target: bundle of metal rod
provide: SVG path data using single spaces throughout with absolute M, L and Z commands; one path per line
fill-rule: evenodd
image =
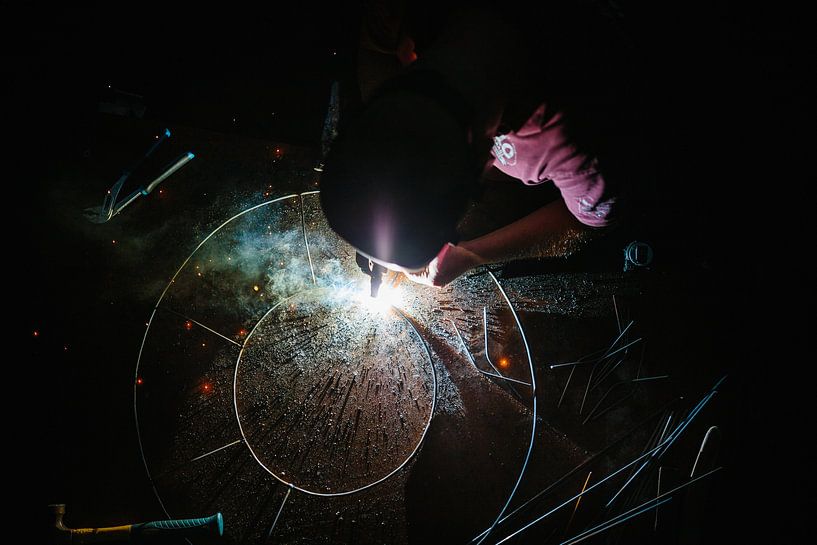
M 636 475 L 644 465 L 643 460 L 656 456 L 660 458 L 667 450 L 683 433 L 689 425 L 712 398 L 726 378 L 724 375 L 698 403 L 666 438 L 657 445 L 613 472 L 593 484 L 578 494 L 571 497 L 523 526 L 496 543 L 498 545 L 509 540 L 532 527 L 564 507 L 571 504 L 579 498 L 597 488 L 609 480 L 642 461 L 642 466 L 636 471 Z M 608 506 L 632 480 L 632 476 L 608 503 Z M 653 502 L 676 491 L 678 487 L 649 501 Z M 711 472 L 686 483 L 689 484 L 712 473 Z
M 680 400 L 680 398 L 676 398 L 666 404 L 614 440 L 601 450 L 597 452 L 542 490 L 524 502 L 509 513 L 500 519 L 498 525 L 504 524 L 513 517 L 536 505 L 540 501 L 556 490 L 558 486 L 564 483 L 572 476 L 600 458 L 639 429 L 654 419 Z M 487 529 L 471 540 L 472 543 L 486 534 L 488 530 Z

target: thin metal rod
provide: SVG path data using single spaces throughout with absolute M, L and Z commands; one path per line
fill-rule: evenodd
M 314 270 L 313 261 L 312 261 L 309 243 L 307 235 L 305 220 L 305 214 L 303 198 L 303 192 L 297 196 L 299 196 L 303 238 L 304 238 L 305 246 L 308 258 L 313 285 L 317 284 L 315 275 Z
M 659 466 L 658 472 L 657 487 L 657 497 L 660 496 L 661 490 L 661 482 L 663 466 Z M 656 505 L 655 511 L 654 528 L 654 532 L 657 532 L 658 524 L 658 509 Z
M 159 307 L 160 309 L 180 317 L 205 329 L 227 341 L 237 346 L 242 347 L 243 345 L 230 338 L 190 317 L 166 307 Z
M 655 451 L 651 457 L 646 460 L 627 480 L 624 484 L 607 503 L 604 507 L 608 508 L 616 499 L 649 463 L 656 455 L 658 451 Z M 659 439 L 659 444 L 663 439 L 671 420 L 671 414 L 668 418 L 661 435 Z
M 642 346 L 641 355 L 639 360 L 639 364 L 637 369 L 636 378 L 640 378 L 640 373 L 643 363 L 645 355 L 646 345 L 646 340 Z
M 597 362 L 591 370 L 586 387 L 584 394 L 580 407 L 579 413 L 581 416 L 584 407 L 593 377 L 595 371 L 598 364 Z
M 567 380 L 562 393 L 557 404 L 557 408 L 561 406 L 564 397 L 576 368 L 574 365 L 571 369 L 570 373 Z
M 635 516 L 665 503 L 665 501 L 659 501 L 670 495 L 722 469 L 722 467 L 718 467 L 698 477 L 688 481 L 633 508 L 576 536 L 559 545 L 572 545 L 624 522 Z
M 615 294 L 614 293 L 612 297 L 617 325 L 618 330 L 621 334 L 621 324 L 618 311 Z
M 585 419 L 582 423 L 583 425 L 587 423 L 595 412 L 607 397 L 614 389 L 622 384 L 628 383 L 630 381 L 620 381 L 620 382 L 613 384 L 605 393 L 599 400 L 596 404 L 590 411 Z
M 656 416 L 662 413 L 672 405 L 681 399 L 677 398 L 672 400 L 634 426 L 614 440 L 601 450 L 590 457 L 569 471 L 544 489 L 537 493 L 504 517 L 498 522 L 503 523 L 511 517 L 515 515 L 532 503 L 545 495 L 574 474 L 582 469 L 610 450 L 619 443 L 630 436 L 634 432 L 650 421 Z M 487 529 L 470 541 L 473 542 L 484 535 L 487 531 Z
M 644 504 L 615 517 L 561 543 L 560 545 L 573 545 L 630 520 L 635 517 L 670 501 L 673 498 L 668 498 L 657 501 L 653 499 L 646 503 L 655 503 L 651 505 Z
M 633 379 L 631 382 L 643 382 L 668 378 L 671 376 L 669 375 L 659 375 L 661 376 L 656 376 L 640 378 Z
M 591 419 L 591 421 L 596 420 L 620 404 L 629 399 L 635 395 L 635 388 L 628 393 L 612 403 L 602 410 L 595 414 Z
M 713 431 L 719 428 L 716 426 L 711 426 L 707 431 L 703 440 L 701 444 L 697 455 L 690 474 L 690 477 L 694 477 L 697 466 L 701 456 L 705 448 L 710 435 Z
M 277 512 L 274 520 L 267 534 L 266 541 L 268 542 L 271 538 L 280 516 L 285 505 L 289 497 L 292 490 L 291 486 L 287 488 L 287 492 Z
M 618 349 L 597 359 L 584 361 L 580 360 L 564 363 L 556 364 L 552 364 L 548 367 L 551 369 L 562 367 L 579 365 L 585 363 L 598 363 L 604 359 L 614 355 L 618 353 L 643 340 L 642 338 L 637 338 L 637 339 Z
M 464 349 L 468 359 L 476 371 L 484 375 L 489 376 L 531 387 L 531 384 L 527 382 L 515 379 L 498 374 L 491 373 L 478 368 L 465 342 L 453 320 L 450 320 L 457 336 L 459 339 Z
M 580 496 L 577 500 L 573 510 L 564 531 L 565 535 L 567 533 L 576 513 L 582 498 Z M 586 488 L 593 471 L 589 472 L 581 490 L 581 492 L 584 492 Z
M 187 463 L 191 463 L 202 459 L 227 448 L 243 442 L 244 440 L 240 439 L 230 443 L 222 446 L 202 455 L 196 457 L 192 459 Z
M 591 390 L 594 390 L 599 387 L 604 380 L 626 359 L 626 354 L 618 359 L 614 365 L 608 370 L 602 369 L 594 383 L 591 386 Z
M 584 363 L 598 362 L 634 344 L 634 342 L 627 345 L 626 346 L 611 353 L 611 351 L 631 326 L 635 323 L 632 320 L 627 326 L 604 352 L 602 356 L 594 360 L 584 361 L 584 358 L 571 362 L 549 365 L 550 369 Z M 601 350 L 591 353 L 594 355 L 601 351 Z
M 633 394 L 632 392 L 628 395 L 611 404 L 600 413 L 593 417 L 595 412 L 611 392 L 615 388 L 623 384 L 630 383 L 636 383 L 662 379 L 670 377 L 668 375 L 661 375 L 663 376 L 646 377 L 639 379 L 626 380 L 618 382 L 612 385 L 596 404 L 582 423 L 585 424 L 592 418 L 594 420 L 625 399 L 629 398 Z

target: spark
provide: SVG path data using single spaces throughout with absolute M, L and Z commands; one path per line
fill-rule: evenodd
M 189 331 L 192 330 L 193 326 L 193 325 L 192 321 L 188 320 L 189 321 L 186 321 L 184 325 L 185 329 Z
M 38 330 L 34 330 L 32 334 L 34 338 L 35 337 L 39 337 L 40 334 Z
M 509 360 L 505 357 L 501 357 L 498 362 L 500 368 L 508 368 L 510 364 Z
M 206 392 L 210 392 L 210 391 L 212 388 L 210 384 L 208 383 L 204 383 L 203 386 L 203 390 Z
M 112 244 L 114 244 L 114 246 L 117 242 L 115 239 L 113 241 L 112 239 Z
M 201 346 L 204 347 L 206 346 L 206 343 L 202 343 Z
M 238 335 L 242 337 L 246 336 L 248 332 L 247 330 L 242 328 L 242 329 L 239 330 Z
M 138 377 L 136 381 L 137 385 L 142 385 L 143 383 L 143 379 L 140 377 Z
M 254 285 L 253 288 L 254 291 L 257 292 L 261 289 L 260 288 L 258 285 Z
M 202 277 L 202 273 L 201 272 L 197 272 L 197 275 L 198 277 Z

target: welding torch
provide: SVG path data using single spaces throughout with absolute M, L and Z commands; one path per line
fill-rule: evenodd
M 356 251 L 356 263 L 362 272 L 371 277 L 371 282 L 370 293 L 371 297 L 376 298 L 383 280 L 383 276 L 387 269 L 383 266 L 375 263 L 367 257 Z

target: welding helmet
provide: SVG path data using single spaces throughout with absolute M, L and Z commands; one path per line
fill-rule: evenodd
M 475 187 L 479 171 L 468 140 L 469 111 L 459 97 L 452 96 L 436 73 L 416 72 L 390 82 L 374 96 L 358 117 L 343 127 L 327 158 L 320 184 L 323 211 L 332 229 L 363 254 L 380 262 L 394 264 L 409 270 L 419 270 L 432 260 L 447 242 L 457 243 L 456 226 Z

